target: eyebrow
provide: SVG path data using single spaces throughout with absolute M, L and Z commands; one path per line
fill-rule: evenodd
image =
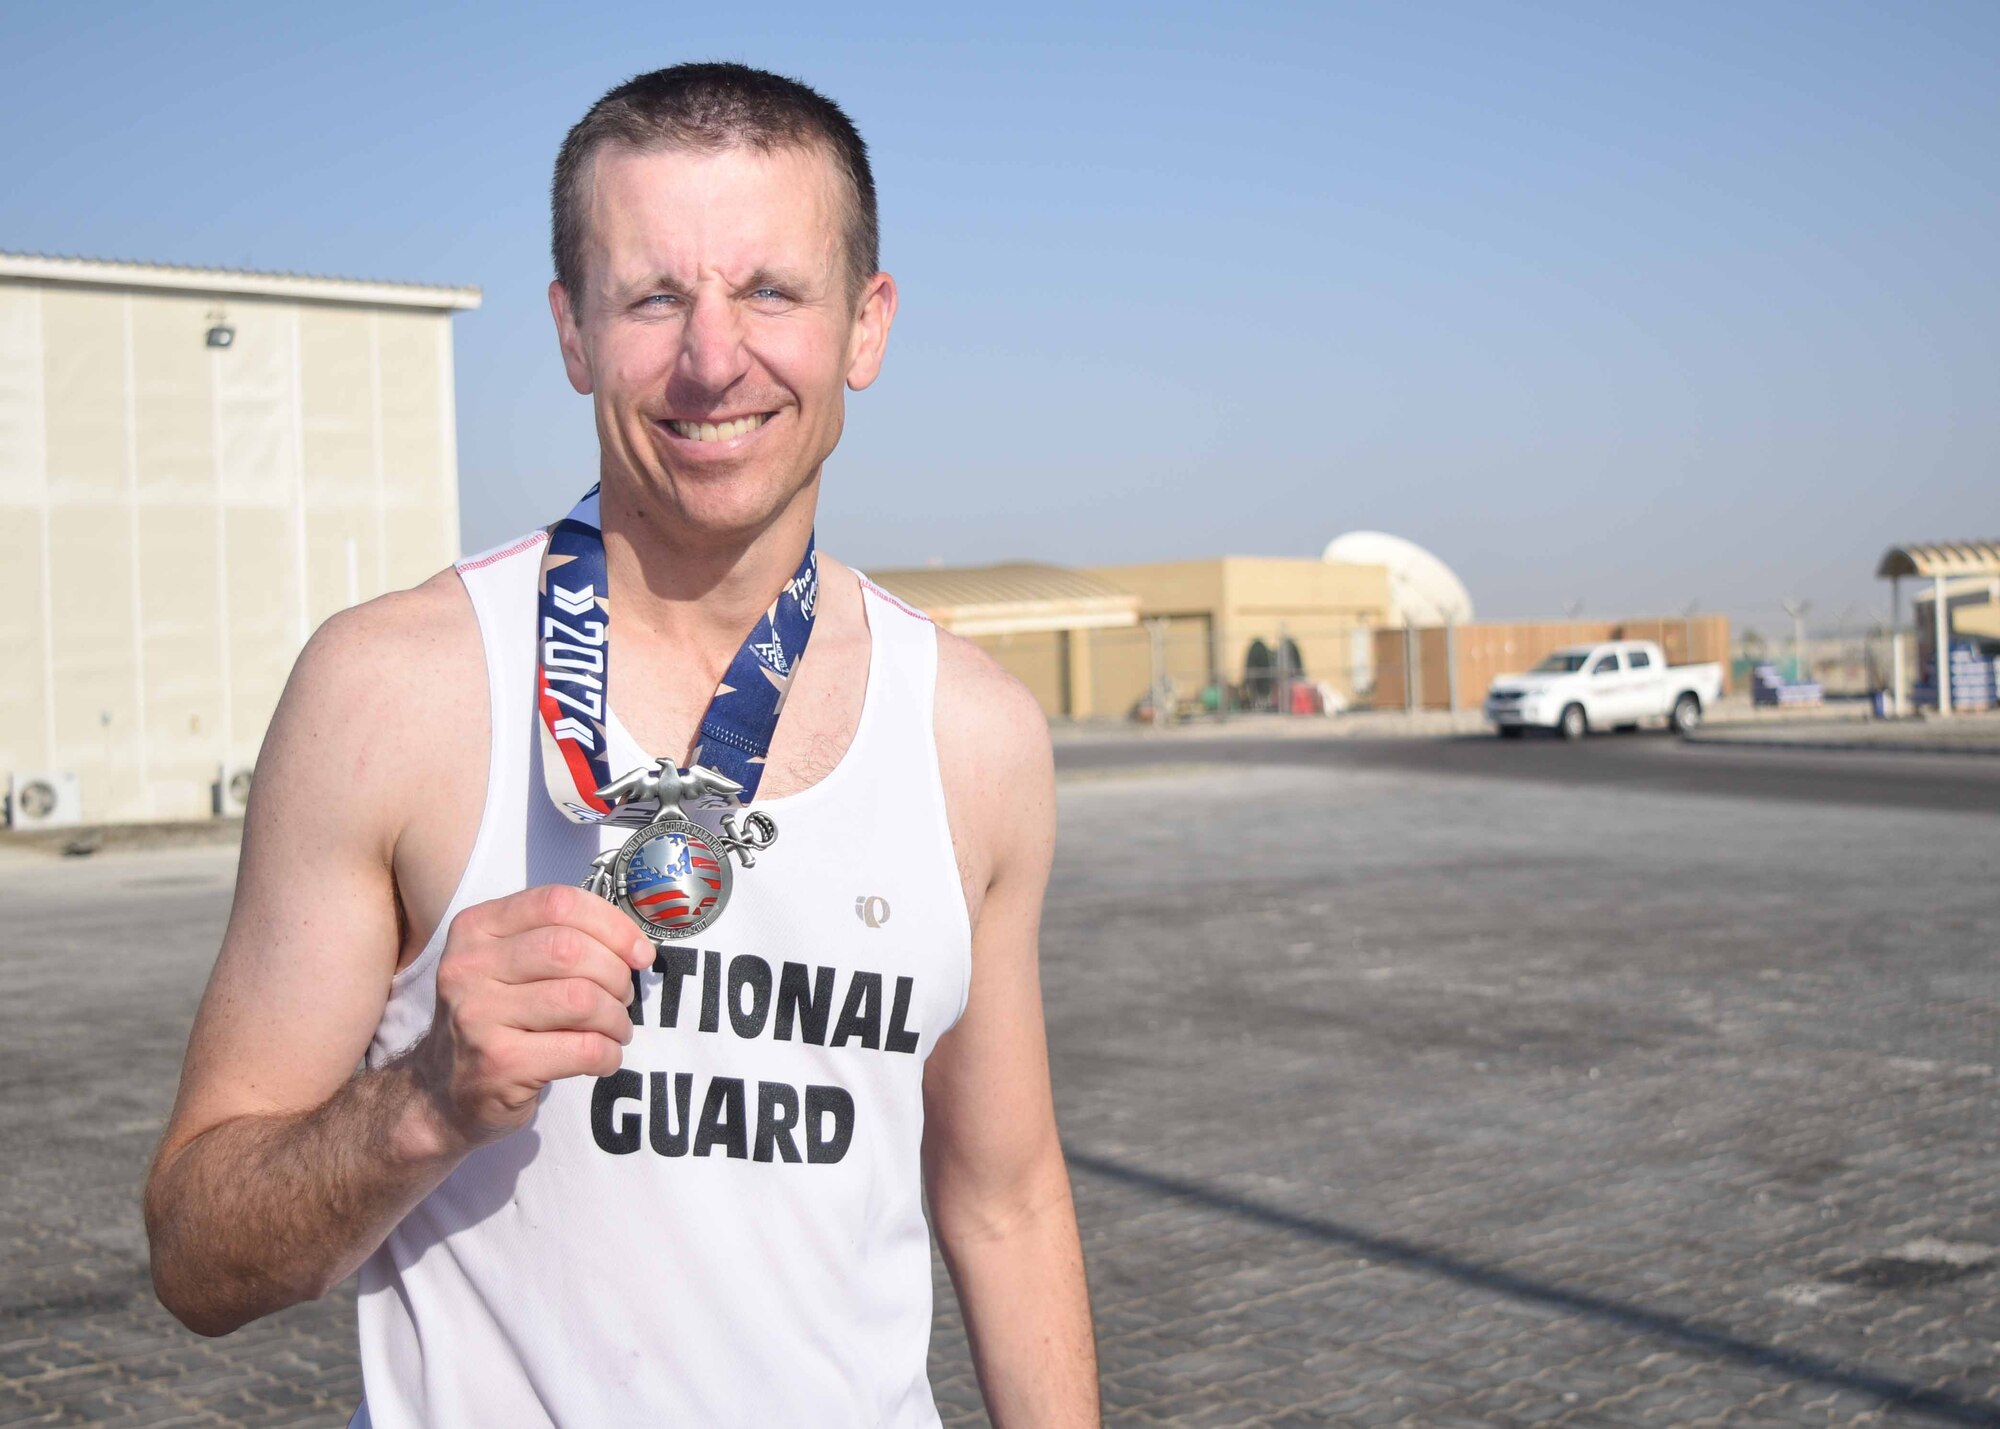
M 752 273 L 741 286 L 740 291 L 751 291 L 767 286 L 779 288 L 795 294 L 805 295 L 813 292 L 815 285 L 807 276 L 800 272 L 777 269 L 759 268 Z
M 775 287 L 800 296 L 812 296 L 819 286 L 803 271 L 764 267 L 754 270 L 735 290 L 739 292 L 749 292 L 765 286 Z M 688 292 L 688 285 L 666 271 L 655 271 L 629 283 L 616 286 L 610 294 L 612 301 L 623 304 L 635 301 L 643 296 L 657 292 L 667 292 L 684 295 Z
M 630 301 L 642 295 L 660 291 L 680 293 L 687 291 L 685 285 L 671 275 L 664 272 L 651 272 L 628 283 L 614 285 L 609 293 L 615 301 Z

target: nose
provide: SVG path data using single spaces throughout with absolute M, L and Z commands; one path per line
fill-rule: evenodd
M 733 302 L 725 296 L 706 291 L 697 297 L 684 329 L 680 366 L 686 377 L 707 393 L 721 393 L 746 374 L 748 363 L 740 317 Z

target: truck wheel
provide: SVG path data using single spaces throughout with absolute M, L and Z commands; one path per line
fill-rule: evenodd
M 1506 725 L 1497 726 L 1498 736 L 1503 739 L 1520 739 L 1524 732 L 1524 727 L 1516 725 L 1512 726 Z
M 1587 734 L 1589 727 L 1586 712 L 1581 704 L 1572 703 L 1563 710 L 1557 729 L 1561 738 L 1572 741 L 1581 739 Z
M 1684 736 L 1691 734 L 1699 727 L 1702 717 L 1701 701 L 1693 692 L 1684 692 L 1677 699 L 1672 709 L 1669 721 L 1671 730 L 1677 735 Z

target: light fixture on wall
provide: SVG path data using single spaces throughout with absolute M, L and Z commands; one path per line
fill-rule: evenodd
M 207 328 L 205 339 L 206 346 L 213 349 L 226 349 L 232 346 L 235 336 L 235 329 L 223 322 Z

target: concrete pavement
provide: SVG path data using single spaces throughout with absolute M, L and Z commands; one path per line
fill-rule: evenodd
M 1603 740 L 1578 748 L 1477 741 L 1345 744 L 1336 754 L 1210 741 L 1181 769 L 1146 748 L 1136 768 L 1066 750 L 1062 845 L 1045 923 L 1044 980 L 1056 1083 L 1098 1313 L 1108 1422 L 1121 1425 L 1387 1425 L 2000 1424 L 2000 986 L 1993 763 L 1692 749 L 1668 740 Z M 340 1424 L 358 1389 L 346 1292 L 210 1343 L 185 1334 L 150 1301 L 135 1189 L 168 1101 L 187 1022 L 227 907 L 226 849 L 0 859 L 0 1030 L 10 1089 L 0 1116 L 0 1424 Z M 956 1304 L 940 1273 L 932 1378 L 948 1424 L 983 1423 Z M 1858 772 L 1846 785 L 1816 766 L 1839 759 Z

